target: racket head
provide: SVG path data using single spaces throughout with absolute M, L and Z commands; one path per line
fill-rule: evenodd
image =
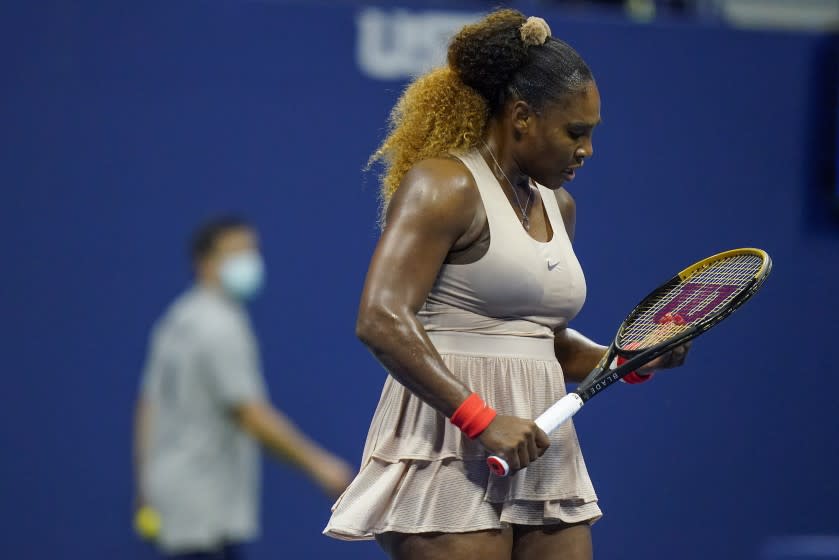
M 741 248 L 723 252 L 704 259 L 686 268 L 644 298 L 628 315 L 617 332 L 614 343 L 617 353 L 627 357 L 655 348 L 671 347 L 693 338 L 726 318 L 757 292 L 771 271 L 772 260 L 764 250 L 753 248 Z

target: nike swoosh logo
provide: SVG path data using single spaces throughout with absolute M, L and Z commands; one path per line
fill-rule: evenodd
M 557 261 L 553 263 L 552 264 L 550 260 L 547 261 L 548 269 L 549 270 L 553 270 L 560 262 L 561 261 Z

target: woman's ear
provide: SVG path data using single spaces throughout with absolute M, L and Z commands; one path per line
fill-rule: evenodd
M 530 132 L 533 126 L 535 113 L 531 106 L 526 102 L 522 100 L 515 100 L 510 107 L 510 112 L 515 140 L 519 140 Z

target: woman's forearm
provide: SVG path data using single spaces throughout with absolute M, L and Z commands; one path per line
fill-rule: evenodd
M 564 375 L 566 381 L 577 383 L 581 381 L 593 370 L 607 350 L 607 347 L 598 344 L 572 329 L 565 328 L 555 332 L 555 340 L 554 345 L 556 357 L 562 367 Z
M 414 314 L 408 310 L 392 312 L 382 308 L 368 309 L 359 315 L 356 331 L 357 335 L 365 344 L 393 377 L 425 402 L 449 418 L 462 402 L 471 394 L 471 390 L 454 377 L 449 371 L 425 333 L 424 329 Z

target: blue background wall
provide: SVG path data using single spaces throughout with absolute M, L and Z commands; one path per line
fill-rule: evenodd
M 376 180 L 360 170 L 382 136 L 385 118 L 405 81 L 366 78 L 355 61 L 357 8 L 349 4 L 331 8 L 304 3 L 156 2 L 32 2 L 0 7 L 0 51 L 3 57 L 0 138 L 3 376 L 0 478 L 0 556 L 7 558 L 146 558 L 151 553 L 131 535 L 130 414 L 150 324 L 189 280 L 183 241 L 196 222 L 219 210 L 234 209 L 251 217 L 262 231 L 271 287 L 253 309 L 272 396 L 306 431 L 355 463 L 385 374 L 352 335 L 355 310 L 369 254 L 375 242 Z M 596 133 L 596 156 L 570 188 L 578 201 L 577 251 L 589 281 L 588 303 L 573 326 L 604 342 L 639 295 L 683 266 L 720 249 L 754 245 L 770 251 L 777 269 L 756 301 L 696 344 L 686 367 L 643 387 L 620 387 L 603 395 L 576 419 L 583 448 L 606 515 L 593 529 L 599 558 L 758 558 L 766 538 L 782 534 L 839 534 L 839 422 L 834 345 L 838 310 L 839 224 L 829 214 L 835 69 L 832 39 L 822 36 L 738 31 L 673 22 L 649 26 L 542 11 L 557 34 L 577 47 L 596 73 L 603 100 L 604 125 Z M 251 548 L 254 557 L 379 557 L 374 545 L 341 543 L 319 536 L 331 503 L 299 474 L 275 463 L 265 465 L 264 538 Z

